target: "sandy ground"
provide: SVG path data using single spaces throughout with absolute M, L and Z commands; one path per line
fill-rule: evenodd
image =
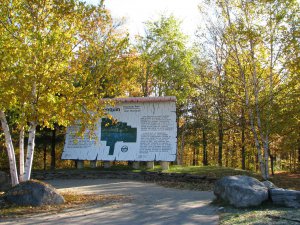
M 86 179 L 82 180 L 76 179 L 70 180 L 53 180 L 48 182 L 62 191 L 73 191 L 81 193 L 118 194 L 129 196 L 132 200 L 128 202 L 122 202 L 101 206 L 94 205 L 81 208 L 71 209 L 55 214 L 39 214 L 28 217 L 13 219 L 0 220 L 0 224 L 43 224 L 47 225 L 62 224 L 70 224 L 74 225 L 81 224 L 133 225 L 177 225 L 184 224 L 191 225 L 195 224 L 208 225 L 218 224 L 219 218 L 217 208 L 208 204 L 213 200 L 213 196 L 212 192 L 206 192 L 183 190 L 162 187 L 152 183 L 148 183 L 126 180 L 104 179 Z

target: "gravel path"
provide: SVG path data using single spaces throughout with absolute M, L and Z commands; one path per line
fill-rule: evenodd
M 191 225 L 196 224 L 207 225 L 218 224 L 219 219 L 216 207 L 209 205 L 213 198 L 212 192 L 206 192 L 183 190 L 162 187 L 152 183 L 148 183 L 126 180 L 103 179 L 83 180 L 76 179 L 72 180 L 53 180 L 48 182 L 57 188 L 64 191 L 72 190 L 81 193 L 118 194 L 130 196 L 133 199 L 129 202 L 111 204 L 101 207 L 93 205 L 82 208 L 71 209 L 55 214 L 39 214 L 24 218 L 12 219 L 0 221 L 0 224 L 26 224 L 30 225 L 39 224 L 47 225 L 66 224 L 70 224 L 74 225 L 81 224 L 129 225 L 176 225 L 187 224 Z

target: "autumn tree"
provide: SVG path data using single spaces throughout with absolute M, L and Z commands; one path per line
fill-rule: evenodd
M 146 27 L 145 36 L 138 37 L 136 48 L 141 59 L 144 63 L 143 71 L 140 72 L 141 80 L 145 81 L 140 83 L 144 91 L 144 96 L 154 95 L 158 96 L 171 95 L 176 96 L 179 101 L 187 98 L 190 89 L 189 82 L 191 78 L 192 64 L 191 65 L 192 51 L 187 46 L 187 36 L 183 34 L 180 28 L 180 22 L 173 16 L 165 17 L 167 16 L 162 16 L 156 21 L 150 21 L 146 22 Z
M 104 80 L 103 74 L 109 76 L 105 67 L 99 65 L 96 72 L 92 70 L 92 66 L 86 66 L 92 57 L 92 49 L 98 48 L 97 53 L 106 59 L 106 63 L 115 64 L 115 59 L 120 56 L 120 49 L 124 47 L 123 43 L 127 36 L 117 35 L 116 27 L 104 5 L 93 6 L 77 1 L 21 1 L 4 1 L 0 7 L 0 29 L 2 34 L 0 38 L 1 52 L 1 62 L 2 66 L 0 82 L 1 98 L 0 112 L 2 128 L 5 134 L 6 145 L 10 161 L 12 184 L 16 185 L 18 180 L 14 156 L 14 148 L 12 144 L 11 137 L 7 124 L 6 115 L 11 109 L 17 110 L 19 116 L 16 121 L 21 131 L 20 140 L 24 138 L 23 130 L 28 129 L 28 140 L 27 153 L 24 174 L 20 174 L 23 180 L 29 180 L 34 152 L 35 134 L 37 126 L 53 128 L 54 124 L 66 126 L 78 121 L 85 121 L 83 129 L 87 127 L 93 130 L 93 124 L 103 113 L 103 104 L 99 104 L 98 100 L 104 96 L 103 86 Z
M 145 35 L 138 37 L 136 47 L 139 58 L 140 69 L 137 75 L 137 81 L 142 90 L 143 96 L 176 96 L 177 100 L 177 120 L 179 123 L 179 118 L 184 115 L 188 103 L 187 99 L 192 95 L 192 87 L 191 85 L 193 68 L 192 63 L 193 52 L 187 45 L 188 38 L 181 30 L 181 22 L 173 16 L 162 16 L 158 20 L 146 22 Z M 183 143 L 185 125 L 183 122 L 180 131 Z
M 289 67 L 294 64 L 297 60 L 299 42 L 295 41 L 295 26 L 297 19 L 297 9 L 300 5 L 295 1 L 259 1 L 245 1 L 241 0 L 233 1 L 219 0 L 221 1 L 210 1 L 208 5 L 216 10 L 209 17 L 206 10 L 200 7 L 207 22 L 202 43 L 211 54 L 201 55 L 211 61 L 211 70 L 221 79 L 215 93 L 225 93 L 224 97 L 218 94 L 214 97 L 217 106 L 221 106 L 223 118 L 226 118 L 226 129 L 228 133 L 225 139 L 234 141 L 236 137 L 234 130 L 238 129 L 241 134 L 240 138 L 241 146 L 242 168 L 245 168 L 246 146 L 250 138 L 255 145 L 261 172 L 266 180 L 269 176 L 269 157 L 273 163 L 275 150 L 270 148 L 276 140 L 279 122 L 280 112 L 276 107 L 278 98 L 287 103 L 296 97 L 288 98 L 284 93 L 290 88 L 289 93 L 295 93 L 297 86 L 291 84 L 295 76 L 295 66 Z M 225 104 L 218 104 L 221 98 Z M 216 78 L 210 83 L 219 82 Z M 252 134 L 247 133 L 250 128 Z M 219 159 L 222 154 L 219 150 Z M 293 115 L 291 110 L 289 116 Z M 280 130 L 285 130 L 281 126 Z

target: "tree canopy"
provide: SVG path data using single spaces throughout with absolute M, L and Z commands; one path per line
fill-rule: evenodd
M 196 41 L 192 43 L 182 31 L 180 21 L 174 15 L 162 15 L 156 20 L 150 20 L 145 22 L 145 33 L 131 40 L 121 21 L 117 21 L 112 18 L 103 1 L 97 6 L 89 5 L 78 0 L 48 0 L 44 1 L 32 0 L 3 0 L 0 6 L 0 115 L 3 134 L 1 141 L 6 147 L 14 185 L 18 183 L 15 150 L 20 151 L 20 180 L 30 179 L 36 131 L 65 127 L 83 120 L 81 131 L 88 129 L 93 132 L 97 120 L 104 115 L 103 109 L 106 104 L 101 99 L 129 96 L 177 96 L 178 156 L 178 163 L 227 166 L 260 171 L 266 180 L 275 169 L 299 169 L 300 157 L 299 58 L 299 2 L 295 0 L 257 0 L 253 1 L 239 0 L 212 0 L 199 4 L 199 11 L 204 21 L 200 23 Z M 25 138 L 28 146 L 24 171 L 24 148 Z M 14 147 L 19 141 L 19 147 Z
M 127 34 L 117 29 L 104 5 L 95 6 L 87 5 L 78 1 L 19 1 L 4 1 L 0 8 L 1 19 L 0 28 L 2 34 L 0 38 L 1 48 L 1 63 L 2 67 L 0 84 L 1 96 L 1 120 L 6 120 L 5 115 L 14 110 L 18 114 L 14 122 L 22 129 L 28 125 L 29 136 L 25 169 L 25 179 L 29 179 L 33 157 L 35 131 L 37 126 L 52 128 L 54 124 L 66 126 L 79 121 L 85 121 L 84 125 L 92 130 L 96 120 L 103 115 L 104 104 L 99 104 L 99 100 L 108 94 L 108 86 L 110 94 L 116 89 L 111 82 L 106 85 L 105 80 L 111 81 L 116 78 L 112 70 L 120 70 L 122 62 L 122 54 L 126 50 Z M 7 141 L 10 140 L 7 128 L 3 127 Z M 7 146 L 14 156 L 12 143 Z

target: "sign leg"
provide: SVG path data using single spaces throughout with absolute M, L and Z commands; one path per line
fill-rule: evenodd
M 110 168 L 111 166 L 111 162 L 109 161 L 104 161 L 104 165 L 103 163 L 104 167 L 105 168 Z
M 77 160 L 77 169 L 83 169 L 84 167 L 84 161 L 82 160 Z
M 146 166 L 148 170 L 149 169 L 154 169 L 154 161 L 148 161 Z
M 133 163 L 133 168 L 135 169 L 139 169 L 140 167 L 140 162 L 136 161 L 134 162 Z
M 165 161 L 161 161 L 160 164 L 162 168 L 162 170 L 169 170 L 169 162 Z
M 90 160 L 90 168 L 96 168 L 97 166 L 97 161 L 96 160 L 92 160 L 91 162 Z

